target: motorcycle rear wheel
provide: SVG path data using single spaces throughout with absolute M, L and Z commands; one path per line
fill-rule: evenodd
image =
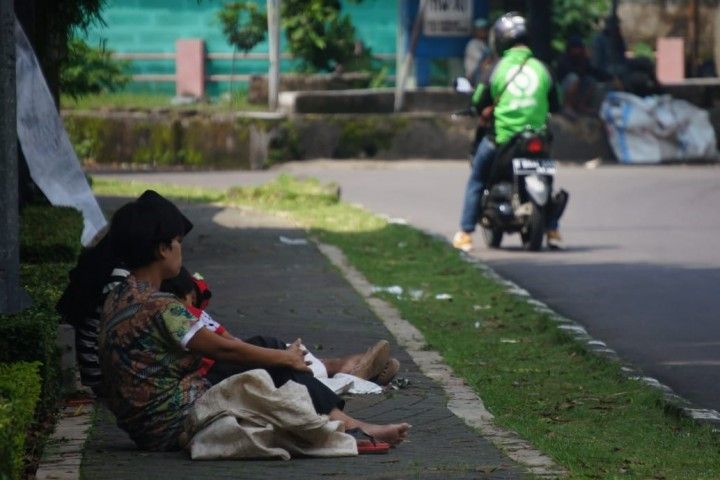
M 538 206 L 533 203 L 531 213 L 521 231 L 521 235 L 523 247 L 526 251 L 536 251 L 540 250 L 544 238 L 545 222 L 545 214 Z
M 502 241 L 503 235 L 502 229 L 498 228 L 494 228 L 482 227 L 482 231 L 483 237 L 485 243 L 488 248 L 499 248 Z

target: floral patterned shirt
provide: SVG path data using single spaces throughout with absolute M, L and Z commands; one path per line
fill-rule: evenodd
M 116 417 L 118 425 L 129 434 L 139 448 L 151 450 L 170 450 L 179 448 L 178 442 L 186 416 L 196 400 L 210 387 L 209 383 L 197 373 L 202 359 L 186 350 L 187 343 L 202 326 L 173 295 L 159 292 L 146 283 L 139 282 L 131 275 L 110 293 L 104 305 L 99 338 L 99 352 L 108 406 Z

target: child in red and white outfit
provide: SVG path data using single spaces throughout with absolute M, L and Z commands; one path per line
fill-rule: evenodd
M 191 275 L 185 267 L 181 267 L 179 274 L 174 278 L 164 281 L 161 287 L 161 291 L 173 294 L 180 299 L 190 313 L 197 318 L 202 325 L 209 330 L 219 335 L 231 338 L 233 338 L 222 325 L 216 321 L 205 311 L 212 296 L 211 292 L 207 283 L 201 275 L 197 273 Z M 206 357 L 202 361 L 199 371 L 202 376 L 206 375 L 216 361 Z

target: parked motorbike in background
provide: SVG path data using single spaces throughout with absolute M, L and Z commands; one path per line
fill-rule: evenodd
M 541 249 L 546 229 L 561 217 L 567 204 L 569 194 L 563 190 L 553 193 L 556 162 L 550 157 L 552 137 L 547 128 L 535 129 L 528 128 L 512 137 L 510 141 L 499 147 L 495 154 L 495 159 L 489 164 L 489 171 L 485 172 L 486 188 L 481 199 L 481 213 L 478 221 L 486 245 L 491 248 L 499 248 L 505 234 L 520 233 L 524 250 L 537 251 Z M 467 79 L 461 78 L 455 80 L 455 90 L 461 93 L 472 93 L 472 87 Z M 471 108 L 452 115 L 469 115 L 474 113 Z

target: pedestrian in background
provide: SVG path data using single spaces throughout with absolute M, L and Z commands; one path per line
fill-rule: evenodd
M 489 67 L 492 62 L 492 51 L 488 43 L 489 32 L 487 19 L 483 18 L 479 18 L 474 21 L 473 36 L 466 46 L 464 56 L 464 64 L 465 76 L 474 86 L 478 84 L 485 70 Z

